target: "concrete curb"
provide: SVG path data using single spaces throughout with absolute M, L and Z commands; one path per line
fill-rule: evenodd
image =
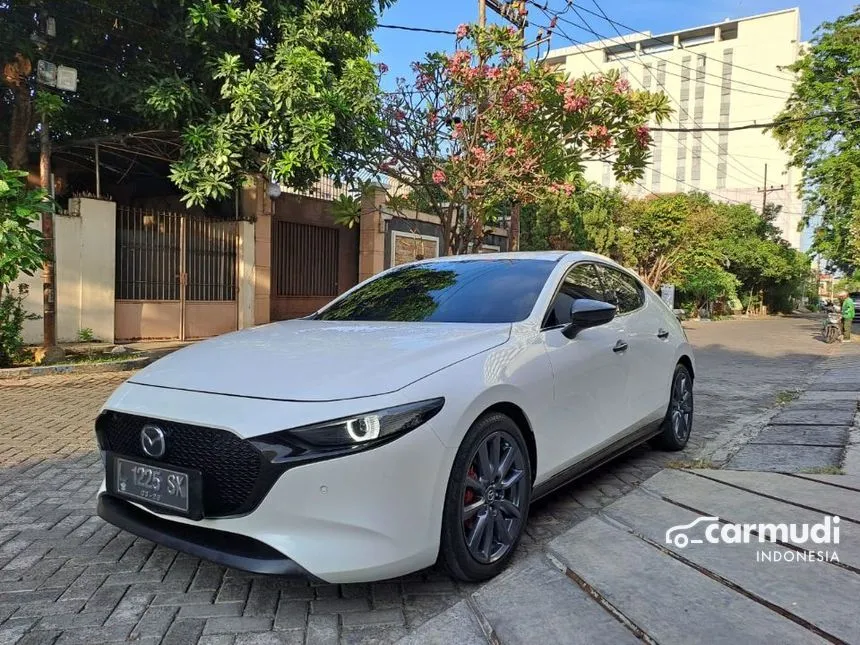
M 151 354 L 146 356 L 121 360 L 115 362 L 95 363 L 67 364 L 0 369 L 0 380 L 13 380 L 52 375 L 83 374 L 90 374 L 138 370 L 158 359 L 164 354 L 156 355 Z

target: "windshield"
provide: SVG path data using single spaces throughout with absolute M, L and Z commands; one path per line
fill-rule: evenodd
M 328 307 L 316 316 L 316 320 L 487 323 L 507 323 L 520 321 L 528 317 L 555 263 L 547 260 L 524 259 L 520 260 L 475 260 L 441 261 L 397 269 L 369 282 Z

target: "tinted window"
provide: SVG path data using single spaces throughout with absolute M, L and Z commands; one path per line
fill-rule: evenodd
M 547 315 L 545 326 L 550 327 L 569 323 L 571 306 L 576 299 L 588 299 L 606 301 L 600 280 L 593 264 L 578 264 L 567 273 L 560 287 L 552 306 Z
M 628 275 L 610 267 L 600 266 L 605 291 L 607 295 L 607 300 L 616 306 L 620 315 L 640 308 L 644 303 L 644 295 L 637 281 Z
M 529 316 L 550 272 L 555 268 L 555 262 L 544 260 L 464 260 L 460 261 L 441 261 L 400 268 L 367 283 L 320 313 L 316 319 L 325 320 L 492 323 L 521 321 Z

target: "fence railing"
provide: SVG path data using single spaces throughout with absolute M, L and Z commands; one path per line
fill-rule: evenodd
M 339 234 L 338 229 L 276 220 L 273 224 L 273 256 L 272 277 L 275 296 L 334 296 L 338 294 Z
M 219 221 L 196 217 L 183 213 L 157 211 L 120 206 L 117 211 L 116 276 L 116 298 L 120 300 L 175 301 L 183 300 L 200 301 L 227 301 L 236 299 L 237 280 L 238 229 L 236 221 Z

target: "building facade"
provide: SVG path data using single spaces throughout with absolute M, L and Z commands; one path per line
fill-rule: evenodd
M 783 69 L 797 60 L 801 52 L 799 9 L 790 9 L 657 35 L 644 32 L 575 45 L 550 51 L 544 62 L 568 73 L 572 77 L 617 69 L 633 88 L 667 93 L 674 114 L 659 127 L 683 131 L 654 131 L 651 161 L 641 181 L 622 187 L 629 195 L 640 196 L 655 193 L 706 191 L 716 199 L 762 206 L 765 172 L 767 177 L 767 201 L 783 207 L 776 223 L 793 247 L 801 248 L 801 233 L 797 230 L 803 215 L 803 205 L 795 190 L 800 177 L 799 169 L 788 169 L 788 156 L 779 147 L 772 134 L 758 128 L 727 131 L 702 130 L 769 123 L 782 110 L 793 86 L 793 74 Z M 608 162 L 588 162 L 585 178 L 609 186 L 617 185 Z

